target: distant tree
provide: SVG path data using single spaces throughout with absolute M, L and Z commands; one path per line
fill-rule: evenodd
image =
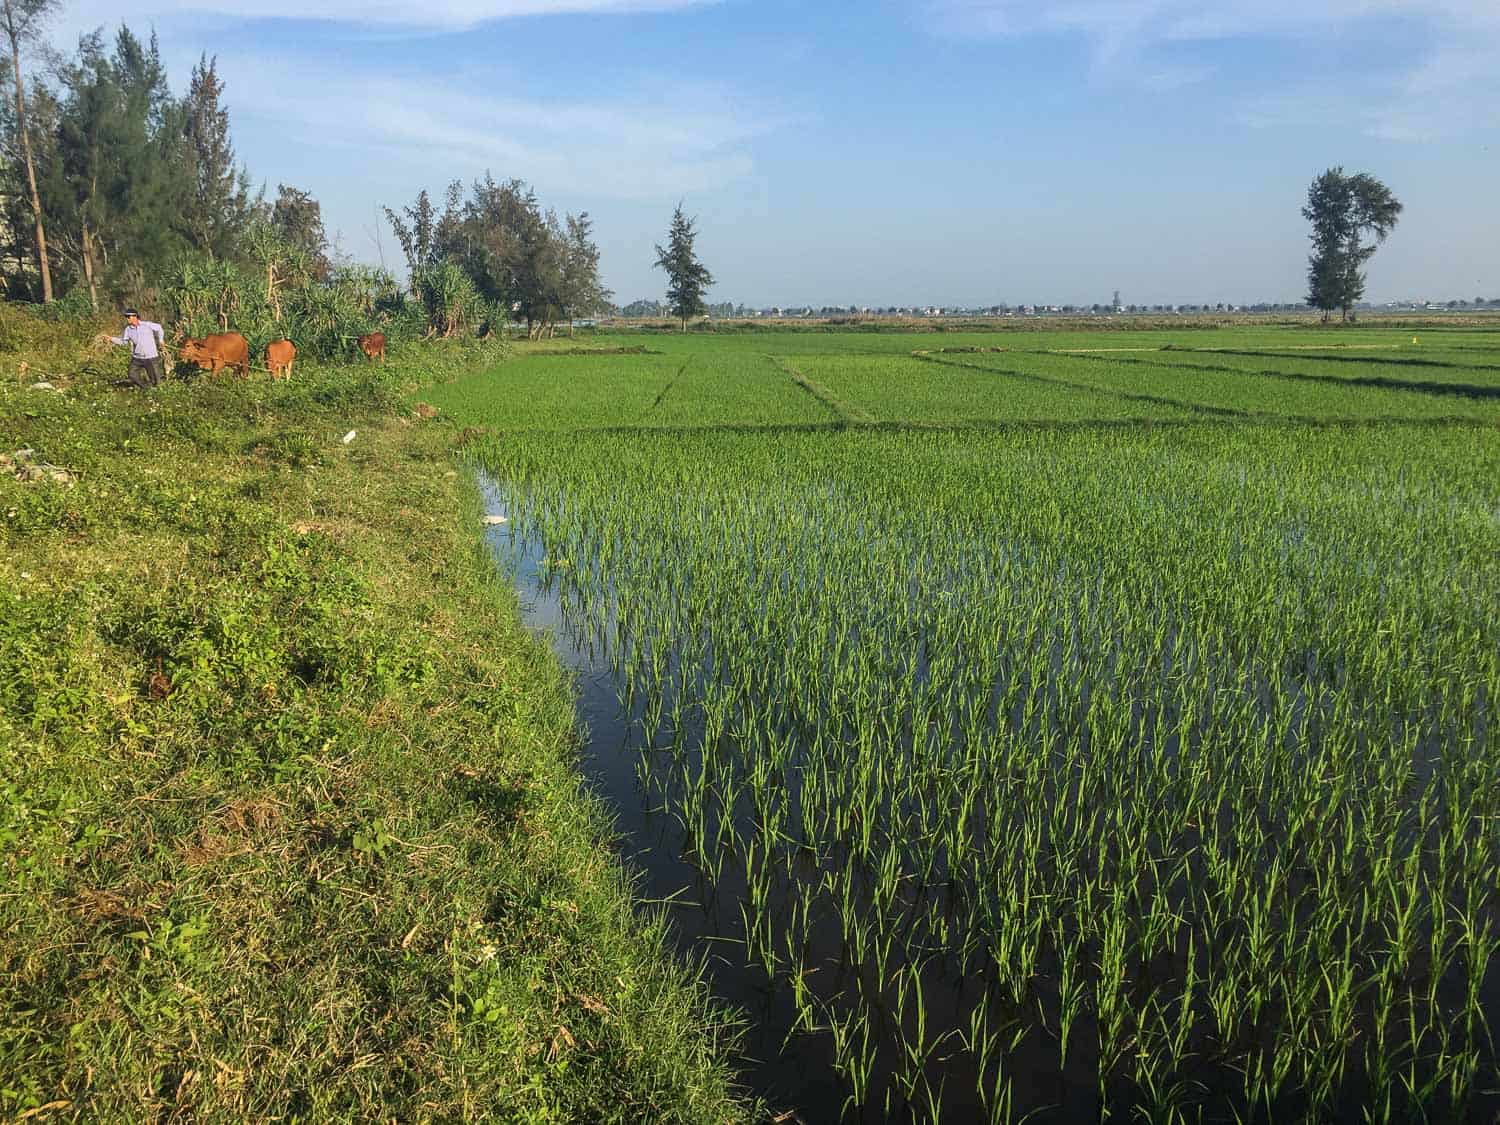
M 1352 308 L 1364 295 L 1366 277 L 1362 268 L 1397 223 L 1402 207 L 1389 188 L 1366 172 L 1348 176 L 1340 166 L 1326 170 L 1312 182 L 1302 214 L 1312 225 L 1312 252 L 1309 258 L 1307 304 L 1322 311 L 1325 322 L 1334 309 L 1340 309 L 1342 321 L 1349 321 Z M 1374 236 L 1374 244 L 1365 245 L 1365 237 Z
M 385 214 L 407 259 L 412 287 L 427 307 L 433 332 L 449 336 L 472 321 L 501 326 L 517 316 L 526 322 L 528 335 L 534 338 L 553 331 L 561 316 L 585 315 L 606 308 L 612 295 L 598 281 L 598 251 L 592 240 L 592 225 L 587 213 L 560 220 L 554 211 L 543 209 L 533 189 L 518 179 L 497 182 L 489 173 L 472 184 L 467 194 L 459 181 L 450 184 L 441 213 L 424 190 L 401 214 L 387 206 Z
M 627 304 L 620 310 L 622 315 L 626 317 L 637 318 L 660 316 L 665 310 L 660 301 L 652 299 L 638 299 Z
M 116 35 L 113 54 L 106 54 L 99 32 L 81 37 L 76 58 L 56 67 L 62 98 L 50 133 L 51 153 L 41 185 L 44 207 L 51 215 L 61 266 L 72 266 L 74 280 L 81 274 L 94 308 L 99 309 L 101 289 L 116 297 L 139 289 L 146 273 L 158 274 L 170 258 L 187 245 L 171 230 L 183 194 L 170 161 L 178 146 L 178 120 L 155 38 L 144 44 L 123 26 Z
M 696 237 L 695 220 L 687 217 L 680 202 L 674 212 L 669 232 L 669 240 L 666 248 L 656 244 L 657 259 L 655 266 L 666 271 L 668 279 L 667 298 L 672 312 L 680 319 L 686 331 L 688 318 L 701 314 L 704 308 L 704 295 L 714 281 L 710 272 L 697 258 L 694 247 Z
M 573 332 L 571 321 L 574 317 L 595 315 L 609 305 L 613 294 L 603 286 L 599 276 L 599 251 L 592 238 L 592 221 L 587 211 L 575 216 L 569 215 L 566 219 L 566 244 L 564 252 L 562 297 L 564 310 L 570 319 L 569 334 Z
M 305 256 L 312 275 L 319 280 L 325 279 L 329 274 L 328 242 L 321 214 L 321 204 L 308 192 L 283 184 L 278 184 L 278 194 L 270 212 L 271 225 L 285 242 Z
M 302 287 L 316 278 L 313 259 L 306 249 L 289 238 L 284 230 L 270 218 L 262 216 L 252 221 L 242 236 L 242 250 L 255 263 L 264 279 L 264 301 L 274 321 L 279 322 L 283 319 L 283 294 L 290 287 Z
M 564 279 L 564 238 L 560 224 L 554 212 L 543 214 L 538 209 L 528 213 L 514 240 L 508 256 L 515 305 L 527 325 L 528 337 L 535 339 L 550 331 L 561 311 Z
M 463 203 L 455 225 L 441 220 L 435 233 L 440 252 L 455 254 L 462 262 L 482 298 L 510 310 L 524 303 L 536 308 L 543 303 L 536 294 L 524 294 L 524 275 L 540 263 L 526 260 L 540 251 L 546 220 L 534 190 L 518 178 L 498 182 L 489 173 L 472 184 L 468 200 Z
M 192 73 L 184 107 L 184 161 L 191 186 L 182 217 L 186 234 L 197 249 L 216 257 L 228 257 L 251 215 L 248 174 L 236 165 L 229 134 L 228 110 L 220 104 L 224 87 L 216 72 L 216 60 L 202 56 Z
M 437 216 L 427 191 L 422 189 L 412 204 L 403 208 L 399 214 L 389 206 L 382 208 L 406 259 L 409 273 L 414 275 L 425 266 L 433 264 Z
M 41 199 L 38 187 L 30 129 L 28 123 L 21 58 L 23 48 L 28 48 L 39 40 L 45 19 L 61 6 L 61 0 L 0 0 L 0 25 L 9 41 L 16 117 L 16 130 L 20 137 L 34 224 L 36 251 L 44 302 L 51 302 L 54 298 Z
M 426 310 L 429 335 L 454 336 L 478 318 L 482 297 L 464 259 L 461 231 L 463 223 L 461 182 L 453 181 L 447 190 L 444 209 L 440 212 L 434 206 L 426 190 L 420 191 L 414 202 L 399 214 L 389 207 L 383 208 L 407 260 L 411 289 Z

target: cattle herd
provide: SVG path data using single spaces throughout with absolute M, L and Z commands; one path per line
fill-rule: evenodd
M 186 338 L 180 344 L 179 355 L 182 360 L 194 363 L 216 377 L 222 368 L 237 369 L 241 377 L 249 377 L 249 345 L 244 336 L 236 332 L 226 332 L 197 338 Z M 273 379 L 284 378 L 290 379 L 297 349 L 290 340 L 280 339 L 269 343 L 264 352 L 266 365 Z M 358 337 L 359 349 L 369 361 L 385 361 L 386 337 L 381 331 Z

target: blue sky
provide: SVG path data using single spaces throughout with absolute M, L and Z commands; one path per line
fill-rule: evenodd
M 138 0 L 125 17 L 135 31 L 157 30 L 174 86 L 181 90 L 200 51 L 219 57 L 237 149 L 256 180 L 312 190 L 349 256 L 398 266 L 400 254 L 377 209 L 485 172 L 531 181 L 547 205 L 594 215 L 605 281 L 621 302 L 663 291 L 652 253 L 679 198 L 699 220 L 699 253 L 717 277 L 712 299 L 760 303 L 967 304 L 1106 301 L 1117 287 L 1126 303 L 1295 299 L 1302 293 L 1307 231 L 1298 212 L 1310 178 L 1334 163 L 1380 176 L 1407 205 L 1400 225 L 1370 266 L 1369 297 L 1500 297 L 1500 9 L 1498 0 L 1268 0 L 1207 6 L 1185 0 L 875 0 L 814 5 L 762 0 Z M 75 0 L 55 23 L 53 41 L 68 46 L 86 28 L 117 25 L 124 9 L 114 0 Z

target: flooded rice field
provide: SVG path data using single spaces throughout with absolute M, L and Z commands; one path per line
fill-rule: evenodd
M 626 863 L 640 874 L 642 896 L 668 909 L 685 952 L 704 960 L 715 995 L 745 1013 L 747 1081 L 772 1104 L 808 1120 L 1081 1119 L 1146 1112 L 1150 1119 L 1345 1116 L 1385 1101 L 1379 1117 L 1423 1106 L 1466 1116 L 1493 1102 L 1497 835 L 1495 527 L 1475 518 L 1493 498 L 1457 487 L 1424 455 L 1405 462 L 1372 438 L 1366 461 L 1340 484 L 1256 443 L 1121 435 L 1080 459 L 1073 436 L 787 435 L 768 456 L 761 438 L 597 439 L 566 462 L 513 447 L 487 499 L 510 520 L 493 535 L 537 627 L 548 629 L 578 680 L 588 775 L 617 814 Z M 1441 528 L 1390 520 L 1438 504 L 1466 514 Z
M 1339 336 L 1270 328 L 1111 336 L 1129 356 L 1071 353 L 1100 343 L 1085 333 L 954 335 L 914 351 L 911 336 L 813 334 L 657 340 L 641 355 L 556 358 L 452 385 L 439 405 L 480 426 L 473 451 L 508 522 L 491 533 L 536 626 L 548 631 L 577 678 L 585 771 L 612 811 L 643 898 L 669 913 L 684 954 L 746 1022 L 741 1073 L 770 1107 L 801 1120 L 1491 1120 L 1500 1108 L 1494 1028 L 1500 1020 L 1500 727 L 1500 450 L 1489 370 L 1500 347 L 1483 332 L 1411 339 L 1376 329 Z

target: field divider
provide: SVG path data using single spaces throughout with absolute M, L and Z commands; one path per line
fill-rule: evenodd
M 912 349 L 911 356 L 920 358 L 935 355 L 968 354 L 996 354 L 1009 352 L 1015 350 L 1007 346 L 966 346 L 960 346 L 920 349 Z
M 1416 356 L 1394 358 L 1379 356 L 1331 355 L 1319 355 L 1314 358 L 1320 362 L 1370 364 L 1462 370 L 1500 371 L 1500 364 L 1458 364 L 1449 361 Z M 1199 351 L 1253 358 L 1279 358 L 1294 359 L 1302 357 L 1285 355 L 1288 350 L 1314 350 L 1309 347 L 1296 348 L 1285 345 L 1276 350 L 1266 351 L 1225 347 L 1211 348 L 1175 348 L 1170 350 L 1185 352 Z M 1340 350 L 1348 349 L 1347 345 Z
M 841 399 L 827 387 L 806 375 L 786 360 L 767 355 L 769 359 L 792 378 L 795 383 L 847 424 L 866 425 L 876 422 L 875 417 L 861 407 Z
M 646 412 L 647 415 L 656 410 L 676 383 L 688 369 L 692 361 L 691 355 L 667 381 L 658 393 Z
M 1235 367 L 1209 363 L 1169 363 L 1149 359 L 1108 357 L 1108 362 L 1148 366 L 1159 370 L 1188 371 L 1256 377 L 1265 377 L 1308 382 L 1325 385 L 1374 388 L 1407 391 L 1441 397 L 1500 398 L 1500 386 L 1465 383 L 1417 382 L 1376 375 L 1344 377 L 1262 368 Z M 1239 355 L 1254 359 L 1259 354 L 1215 349 L 1217 354 Z M 1077 355 L 1082 360 L 1101 360 L 1107 357 L 1089 355 Z M 1181 350 L 1170 354 L 1184 354 Z M 1320 362 L 1330 357 L 1319 357 Z
M 1347 417 L 1267 413 L 1246 414 L 1204 414 L 1200 416 L 1151 418 L 1126 417 L 1118 418 L 1024 419 L 987 418 L 924 421 L 882 420 L 856 424 L 861 431 L 888 433 L 950 433 L 1043 430 L 1073 431 L 1137 428 L 1186 428 L 1209 425 L 1221 426 L 1248 425 L 1269 428 L 1311 427 L 1352 430 L 1390 426 L 1418 429 L 1465 428 L 1490 431 L 1496 424 L 1483 418 L 1459 416 L 1412 417 L 1394 416 Z M 505 431 L 509 434 L 574 437 L 687 436 L 721 434 L 754 435 L 840 433 L 856 426 L 839 418 L 823 422 L 791 422 L 769 423 L 729 422 L 701 425 L 680 424 L 667 426 L 628 424 L 550 429 L 525 429 Z
M 1098 393 L 1128 401 L 1138 401 L 1177 407 L 1213 416 L 1242 419 L 1255 417 L 1248 412 L 1226 407 L 1217 407 L 1160 396 L 1125 392 L 1091 384 L 1071 381 L 1019 370 L 981 366 L 975 364 L 943 359 L 932 355 L 919 355 L 914 353 L 914 357 L 924 362 L 959 368 L 970 371 L 1011 376 L 1045 384 Z

